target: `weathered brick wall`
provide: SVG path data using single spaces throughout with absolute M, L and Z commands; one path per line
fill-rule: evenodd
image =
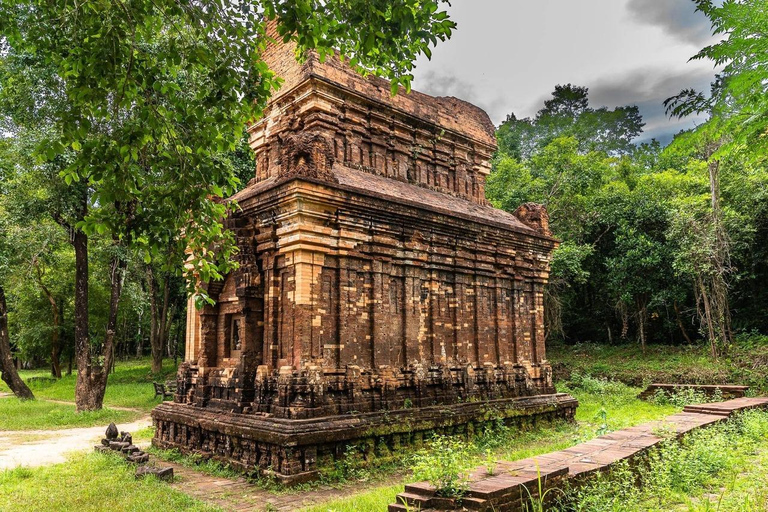
M 296 163 L 286 155 L 286 143 L 296 132 L 320 136 L 335 161 L 351 167 L 461 197 L 479 204 L 486 204 L 484 190 L 485 178 L 490 170 L 490 158 L 496 146 L 493 126 L 485 111 L 456 98 L 437 98 L 416 92 L 392 96 L 388 82 L 374 77 L 364 78 L 350 69 L 337 58 L 330 58 L 322 63 L 311 53 L 303 64 L 296 64 L 293 48 L 273 45 L 267 52 L 266 61 L 286 80 L 264 117 L 250 128 L 251 145 L 257 156 L 257 181 L 295 172 Z
M 235 198 L 241 207 L 228 222 L 238 239 L 240 268 L 223 283 L 211 283 L 209 292 L 218 302 L 200 313 L 198 372 L 186 401 L 227 410 L 268 412 L 283 417 L 305 417 L 389 408 L 407 402 L 420 406 L 484 398 L 499 398 L 552 392 L 552 383 L 543 340 L 543 290 L 555 241 L 547 236 L 546 212 L 535 205 L 524 205 L 517 216 L 491 208 L 485 199 L 484 184 L 495 145 L 493 127 L 484 111 L 454 98 L 433 98 L 419 93 L 391 95 L 387 82 L 374 78 L 362 78 L 333 57 L 322 63 L 313 55 L 299 65 L 290 46 L 269 45 L 264 57 L 286 81 L 261 120 L 248 129 L 257 162 L 255 177 Z
M 555 242 L 550 236 L 545 208 L 532 204 L 523 205 L 515 215 L 492 208 L 485 199 L 484 187 L 495 145 L 493 127 L 484 111 L 454 98 L 433 98 L 419 93 L 391 96 L 388 82 L 359 77 L 335 58 L 320 64 L 314 56 L 296 65 L 292 49 L 270 45 L 265 54 L 272 67 L 286 80 L 262 119 L 248 129 L 257 164 L 253 181 L 234 197 L 239 207 L 226 222 L 237 238 L 239 268 L 222 281 L 206 284 L 217 305 L 190 313 L 187 360 L 180 370 L 176 403 L 157 411 L 158 442 L 216 453 L 235 439 L 262 439 L 272 420 L 319 419 L 317 436 L 343 434 L 337 446 L 364 433 L 344 429 L 348 419 L 362 416 L 387 426 L 386 414 L 408 409 L 407 418 L 421 418 L 420 432 L 442 426 L 439 406 L 464 411 L 456 424 L 489 420 L 483 404 L 501 400 L 512 414 L 573 415 L 573 399 L 538 397 L 521 410 L 515 398 L 554 393 L 543 333 L 543 291 Z M 264 447 L 248 449 L 245 465 L 265 466 L 267 459 L 285 457 L 284 475 L 306 470 L 306 460 L 320 444 L 310 438 L 301 465 L 266 437 Z M 211 417 L 212 424 L 244 423 L 234 434 L 212 427 L 202 430 L 191 423 L 195 417 Z M 530 406 L 538 400 L 548 404 L 546 410 Z

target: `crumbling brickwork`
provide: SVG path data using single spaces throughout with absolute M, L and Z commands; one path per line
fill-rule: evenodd
M 267 61 L 286 81 L 262 118 L 248 129 L 257 164 L 254 179 L 235 197 L 240 209 L 226 222 L 238 239 L 240 268 L 221 282 L 207 284 L 216 305 L 189 312 L 186 363 L 180 368 L 177 402 L 154 411 L 159 427 L 156 444 L 203 450 L 211 438 L 223 443 L 252 441 L 255 450 L 269 421 L 323 419 L 316 428 L 338 429 L 353 416 L 412 408 L 409 418 L 426 408 L 551 394 L 549 415 L 572 416 L 575 402 L 555 393 L 545 350 L 543 326 L 543 288 L 548 278 L 550 257 L 557 242 L 550 236 L 545 208 L 532 204 L 523 205 L 514 215 L 490 207 L 483 192 L 495 144 L 494 128 L 484 111 L 455 98 L 436 98 L 417 93 L 392 95 L 387 81 L 359 76 L 335 58 L 321 63 L 312 55 L 302 64 L 296 63 L 292 49 L 276 45 L 267 50 Z M 282 476 L 311 471 L 306 464 L 283 464 L 284 446 L 267 442 L 247 457 L 253 467 L 279 467 Z M 249 426 L 234 433 L 209 432 L 190 418 L 231 413 Z M 422 430 L 439 427 L 439 421 L 425 413 Z M 518 401 L 506 417 L 518 416 L 527 402 Z

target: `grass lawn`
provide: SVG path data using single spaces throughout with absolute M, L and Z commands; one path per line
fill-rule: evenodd
M 547 354 L 558 380 L 569 380 L 573 372 L 597 377 L 616 380 L 640 387 L 652 382 L 714 384 L 736 384 L 749 385 L 755 393 L 768 393 L 768 337 L 753 335 L 741 335 L 727 355 L 713 361 L 707 345 L 675 346 L 650 345 L 644 355 L 637 344 L 614 345 L 590 343 L 581 343 L 573 345 L 551 344 L 547 346 Z
M 5 512 L 19 511 L 32 512 L 69 511 L 86 512 L 118 511 L 155 512 L 160 510 L 175 511 L 215 512 L 221 509 L 207 505 L 171 488 L 153 477 L 141 480 L 135 479 L 132 466 L 128 465 L 118 455 L 89 453 L 73 457 L 68 463 L 38 468 L 21 468 L 0 472 L 0 511 Z
M 150 371 L 150 359 L 141 359 L 117 362 L 115 372 L 110 374 L 104 400 L 105 406 L 134 408 L 149 411 L 159 403 L 159 398 L 153 399 L 154 391 L 152 384 L 154 379 Z M 50 399 L 74 402 L 76 376 L 72 374 L 54 382 L 46 381 L 30 381 L 30 387 L 37 398 Z M 163 367 L 163 375 L 159 380 L 167 380 L 174 377 L 176 371 L 172 360 L 165 359 Z M 21 371 L 21 377 L 27 381 L 30 377 L 49 376 L 49 373 L 37 371 Z
M 111 422 L 120 423 L 130 422 L 147 413 L 160 402 L 160 398 L 154 398 L 153 377 L 150 371 L 150 359 L 117 362 L 115 373 L 110 374 L 104 401 L 105 410 L 86 413 L 76 413 L 73 405 L 49 402 L 45 400 L 55 400 L 74 403 L 76 375 L 66 376 L 58 380 L 49 380 L 50 373 L 45 370 L 23 370 L 19 373 L 33 391 L 37 399 L 33 401 L 21 401 L 13 397 L 0 398 L 0 430 L 20 430 L 55 429 L 101 425 Z M 174 376 L 176 371 L 172 360 L 165 360 L 161 380 L 166 380 Z M 0 385 L 0 392 L 9 392 L 8 388 Z M 135 409 L 130 411 L 113 409 L 114 407 Z
M 111 422 L 120 423 L 130 422 L 145 414 L 142 412 L 118 410 L 106 408 L 99 411 L 76 413 L 74 406 L 62 404 L 47 402 L 41 400 L 23 401 L 13 397 L 0 398 L 0 431 L 21 430 L 44 430 L 105 425 Z

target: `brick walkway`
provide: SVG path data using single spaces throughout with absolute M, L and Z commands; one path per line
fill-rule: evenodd
M 261 489 L 243 478 L 226 478 L 207 475 L 194 469 L 170 462 L 162 461 L 157 464 L 164 467 L 173 467 L 175 476 L 180 477 L 171 485 L 176 489 L 202 501 L 219 507 L 224 510 L 241 512 L 270 510 L 283 512 L 294 511 L 305 507 L 365 491 L 365 489 L 352 485 L 336 488 L 329 486 L 321 486 L 310 491 L 282 493 L 278 494 Z M 394 484 L 402 481 L 402 476 L 393 476 L 390 480 L 375 484 L 380 485 Z
M 754 408 L 768 408 L 768 398 L 738 398 L 724 402 L 689 406 L 680 413 L 668 417 L 661 421 L 651 422 L 611 433 L 564 450 L 518 461 L 498 463 L 492 476 L 488 475 L 485 468 L 477 468 L 470 476 L 470 488 L 461 505 L 472 511 L 518 511 L 523 509 L 523 504 L 528 502 L 529 492 L 535 496 L 538 492 L 540 478 L 543 490 L 556 487 L 566 479 L 581 479 L 608 468 L 614 463 L 635 457 L 663 440 L 665 434 L 681 436 L 693 430 L 711 425 L 724 420 L 736 412 Z M 407 502 L 412 511 L 415 507 L 422 512 L 436 512 L 451 509 L 451 501 L 434 496 L 434 488 L 425 482 L 405 485 L 405 492 L 398 496 L 398 500 Z M 399 512 L 408 510 L 404 504 L 398 503 L 389 505 L 389 512 Z

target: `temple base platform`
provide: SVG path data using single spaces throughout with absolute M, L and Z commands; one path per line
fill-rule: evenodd
M 417 449 L 434 433 L 469 437 L 486 423 L 501 421 L 508 426 L 524 428 L 560 420 L 573 420 L 578 403 L 572 396 L 562 393 L 551 394 L 361 413 L 306 419 L 286 419 L 258 413 L 243 414 L 224 412 L 178 403 L 162 403 L 151 412 L 156 430 L 152 445 L 162 449 L 177 449 L 183 453 L 194 454 L 224 463 L 244 472 L 272 477 L 287 485 L 296 484 L 316 479 L 322 466 L 356 452 L 367 461 L 379 457 L 387 457 L 404 449 Z

